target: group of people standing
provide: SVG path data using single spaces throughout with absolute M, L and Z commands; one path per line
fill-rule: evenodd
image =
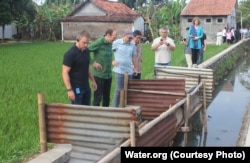
M 182 43 L 185 44 L 184 52 L 186 60 L 187 66 L 189 68 L 196 67 L 197 65 L 202 63 L 203 61 L 204 52 L 206 51 L 207 42 L 206 39 L 206 35 L 204 31 L 202 26 L 200 24 L 200 20 L 198 17 L 194 17 L 192 21 L 192 25 L 186 28 L 187 32 L 187 37 L 182 40 Z
M 112 72 L 114 72 L 116 85 L 114 94 L 113 107 L 119 107 L 120 99 L 120 92 L 124 86 L 124 75 L 127 71 L 129 79 L 141 79 L 141 71 L 142 55 L 141 42 L 142 34 L 138 29 L 132 32 L 129 28 L 125 30 L 122 37 L 117 39 L 117 31 L 111 28 L 106 30 L 103 36 L 95 40 L 90 43 L 90 34 L 85 30 L 81 31 L 76 37 L 76 41 L 72 47 L 64 54 L 62 65 L 62 76 L 64 84 L 66 88 L 67 95 L 71 103 L 72 104 L 87 105 L 91 105 L 91 89 L 89 83 L 89 79 L 90 79 L 94 93 L 92 105 L 97 106 L 109 107 L 110 103 L 110 95 L 112 80 Z M 206 36 L 201 25 L 198 17 L 195 17 L 191 26 L 187 28 L 188 34 L 187 38 L 182 40 L 185 45 L 185 54 L 187 63 L 190 68 L 203 62 L 203 54 L 206 49 Z M 151 48 L 155 53 L 155 66 L 171 66 L 171 54 L 175 49 L 175 44 L 173 39 L 168 36 L 169 29 L 163 26 L 160 30 L 160 36 L 154 39 Z
M 141 47 L 140 42 L 142 34 L 138 29 L 133 32 L 129 29 L 126 29 L 123 34 L 122 38 L 117 39 L 117 31 L 110 28 L 105 33 L 103 36 L 90 43 L 90 34 L 85 30 L 81 31 L 76 37 L 76 41 L 72 47 L 64 54 L 62 65 L 62 76 L 66 91 L 71 104 L 87 105 L 91 105 L 91 89 L 89 83 L 89 79 L 91 80 L 94 93 L 93 104 L 95 106 L 101 106 L 108 107 L 110 104 L 110 95 L 112 79 L 112 70 L 115 74 L 116 86 L 114 96 L 113 107 L 118 107 L 120 98 L 120 90 L 123 89 L 124 77 L 124 73 L 128 72 L 129 78 L 140 79 L 141 73 L 140 74 L 141 64 Z M 114 61 L 112 58 L 114 53 Z M 93 56 L 91 57 L 92 52 Z

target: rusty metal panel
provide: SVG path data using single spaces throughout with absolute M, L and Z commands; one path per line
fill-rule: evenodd
M 190 88 L 191 88 L 199 84 L 199 80 L 200 81 L 204 80 L 206 83 L 206 100 L 209 104 L 213 99 L 214 85 L 214 74 L 212 69 L 196 68 L 177 67 L 173 66 L 156 66 L 154 67 L 155 77 L 156 79 L 160 79 L 169 78 L 169 79 L 174 78 L 185 79 L 185 88 L 187 92 Z
M 176 129 L 177 124 L 177 120 L 174 114 L 171 114 L 171 115 L 167 117 L 158 123 L 153 127 L 141 136 L 136 139 L 136 142 L 137 146 L 146 147 L 154 147 L 165 146 L 171 143 L 175 136 L 177 132 L 177 127 Z
M 186 97 L 185 86 L 185 80 L 183 79 L 159 79 L 155 80 L 128 80 L 127 105 L 134 105 L 141 106 L 142 112 L 142 118 L 143 120 L 148 119 L 146 120 L 151 120 L 158 116 L 169 108 L 177 103 L 177 102 Z
M 184 87 L 185 89 L 185 80 L 173 79 L 156 79 L 158 80 L 152 79 L 153 80 L 148 79 L 146 80 L 129 80 L 128 83 L 128 89 L 148 90 L 160 91 L 173 92 L 182 92 L 186 89 L 183 90 Z
M 87 161 L 95 162 L 106 152 L 114 148 L 118 144 L 120 144 L 124 141 L 130 137 L 130 122 L 135 120 L 135 131 L 136 135 L 139 135 L 138 131 L 139 125 L 141 121 L 141 108 L 138 106 L 133 106 L 131 105 L 124 108 L 120 108 L 100 107 L 77 105 L 61 104 L 46 104 L 45 107 L 46 123 L 47 141 L 51 143 L 55 143 L 59 144 L 64 143 L 68 143 L 73 145 L 73 150 L 71 154 L 71 158 L 75 160 Z

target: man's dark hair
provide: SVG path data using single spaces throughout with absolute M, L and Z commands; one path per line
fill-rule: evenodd
M 135 30 L 133 33 L 134 38 L 135 37 L 139 35 L 140 36 L 142 36 L 142 34 L 139 30 Z
M 108 29 L 107 29 L 104 35 L 105 36 L 109 34 L 109 35 L 113 35 L 112 34 L 114 31 L 114 29 L 110 28 Z
M 90 33 L 85 30 L 82 30 L 81 32 L 77 34 L 76 39 L 78 41 L 83 37 L 90 38 Z

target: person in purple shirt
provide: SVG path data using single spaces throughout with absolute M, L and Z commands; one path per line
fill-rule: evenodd
M 137 69 L 138 73 L 133 73 L 132 79 L 141 79 L 141 72 L 142 56 L 142 49 L 141 40 L 142 34 L 139 30 L 135 30 L 134 32 L 133 30 L 133 37 L 134 35 L 132 42 L 133 43 L 135 44 L 137 53 L 136 59 L 137 65 L 138 66 Z

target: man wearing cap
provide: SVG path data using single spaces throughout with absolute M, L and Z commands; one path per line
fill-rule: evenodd
M 133 33 L 130 29 L 126 29 L 124 32 L 123 37 L 114 41 L 112 45 L 112 49 L 114 53 L 114 60 L 112 63 L 113 67 L 113 71 L 115 74 L 116 87 L 115 90 L 113 102 L 113 107 L 118 107 L 120 102 L 120 90 L 122 90 L 124 86 L 124 75 L 127 71 L 129 79 L 132 79 L 133 69 L 135 73 L 139 72 L 137 70 L 136 56 L 137 54 L 135 45 L 131 42 L 133 38 Z
M 171 52 L 175 50 L 175 44 L 173 40 L 169 37 L 168 36 L 168 28 L 166 27 L 164 27 L 160 29 L 160 37 L 154 39 L 151 48 L 154 52 L 155 50 L 155 66 L 170 66 L 171 64 Z

